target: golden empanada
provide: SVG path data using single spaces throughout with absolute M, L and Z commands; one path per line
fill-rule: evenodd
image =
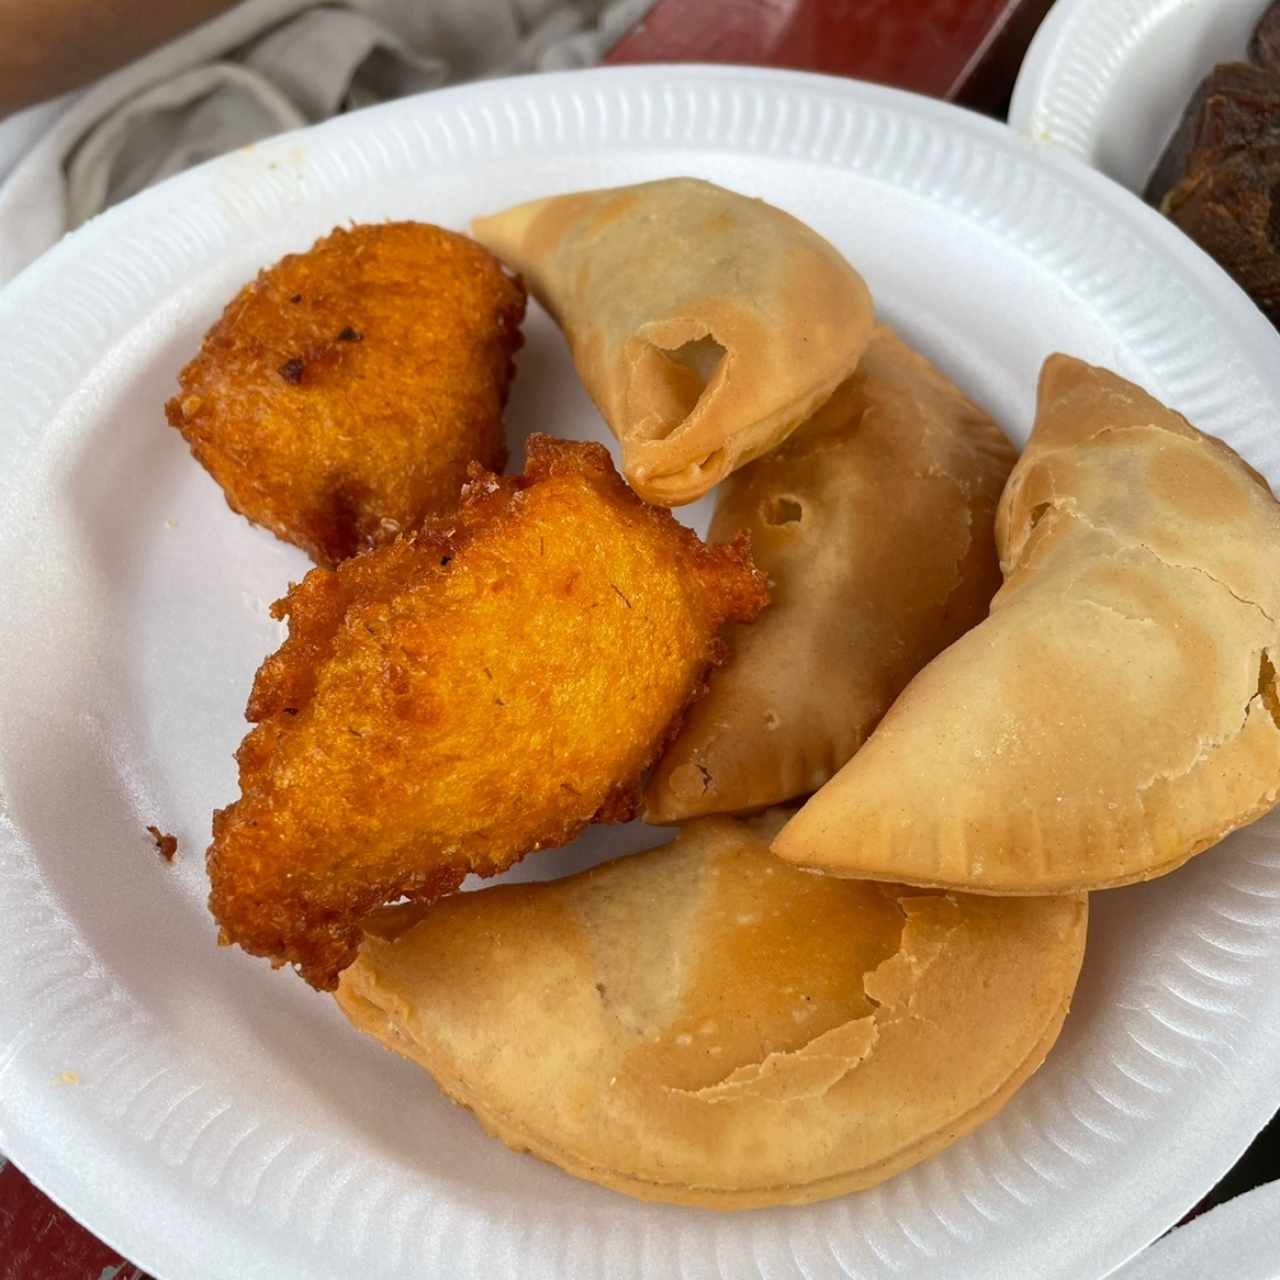
M 995 510 L 1016 453 L 992 421 L 922 357 L 882 326 L 876 330 L 857 371 L 813 418 L 779 447 L 731 476 L 720 489 L 710 540 L 723 543 L 749 531 L 755 560 L 771 579 L 771 607 L 757 623 L 731 632 L 731 655 L 663 758 L 645 794 L 649 821 L 670 822 L 702 814 L 762 808 L 818 789 L 853 755 L 908 681 L 937 654 L 984 617 L 1001 580 L 994 538 Z
M 509 885 L 456 897 L 430 908 L 392 907 L 370 918 L 359 958 L 342 976 L 336 998 L 355 1026 L 430 1071 L 445 1092 L 516 1150 L 527 1150 L 581 1177 L 645 1199 L 726 1209 L 809 1202 L 875 1184 L 947 1145 L 997 1111 L 1045 1058 L 1065 1018 L 1082 958 L 1087 910 L 1085 897 L 998 899 L 905 890 L 806 874 L 772 858 L 764 841 L 776 825 L 767 814 L 762 831 L 726 817 L 697 820 L 668 845 L 553 883 Z
M 624 476 L 651 503 L 675 505 L 694 501 L 734 469 L 775 446 L 816 409 L 854 369 L 866 345 L 872 325 L 872 302 L 862 278 L 826 240 L 783 211 L 701 180 L 680 178 L 537 200 L 473 222 L 475 237 L 519 272 L 564 331 L 582 381 L 622 446 Z
M 1120 377 L 1064 356 L 1053 356 L 1043 370 L 1036 427 L 1001 500 L 996 533 L 1006 580 L 986 621 L 955 643 L 912 682 L 856 756 L 790 822 L 773 846 L 786 859 L 839 874 L 1012 895 L 1101 888 L 1160 876 L 1272 808 L 1280 791 L 1280 712 L 1273 665 L 1280 647 L 1280 509 L 1264 481 L 1228 448 Z

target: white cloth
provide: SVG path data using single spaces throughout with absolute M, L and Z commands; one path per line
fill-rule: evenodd
M 105 208 L 186 167 L 274 133 L 321 120 L 337 112 L 465 80 L 524 71 L 591 65 L 647 12 L 654 0 L 301 0 L 245 0 L 235 8 L 98 82 L 73 99 L 0 185 L 0 285 L 65 234 Z
M 52 126 L 55 121 L 80 94 L 71 93 L 61 97 L 33 106 L 0 120 L 0 183 L 5 178 L 16 163 Z

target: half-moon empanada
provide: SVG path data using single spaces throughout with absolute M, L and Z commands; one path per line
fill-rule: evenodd
M 679 178 L 537 200 L 473 222 L 475 237 L 518 271 L 564 331 L 582 381 L 622 446 L 623 472 L 634 489 L 649 502 L 671 506 L 694 501 L 737 467 L 774 447 L 811 414 L 854 369 L 866 345 L 872 325 L 873 304 L 862 278 L 826 240 L 793 217 L 772 206 L 697 179 Z
M 766 807 L 818 789 L 853 755 L 909 680 L 930 660 L 984 617 L 1001 580 L 994 538 L 995 509 L 1016 454 L 994 423 L 924 359 L 883 327 L 876 330 L 857 370 L 816 415 L 779 447 L 728 478 L 720 489 L 710 540 L 723 543 L 748 530 L 755 561 L 771 580 L 771 606 L 759 622 L 730 632 L 730 655 L 656 770 L 646 792 L 647 818 L 656 822 Z
M 908 687 L 857 755 L 790 822 L 773 846 L 786 859 L 839 874 L 1013 895 L 1101 888 L 1160 876 L 1272 808 L 1280 791 L 1280 713 L 1274 666 L 1280 643 L 1280 509 L 1264 481 L 1231 450 L 1114 374 L 1056 355 L 1043 369 L 1036 427 L 1002 497 L 996 532 L 1006 579 L 987 619 L 928 666 Z
M 810 1202 L 874 1184 L 949 1144 L 998 1110 L 1048 1054 L 1066 1014 L 1084 951 L 1086 898 L 995 899 L 911 891 L 805 874 L 771 857 L 763 838 L 732 818 L 696 820 L 672 844 L 553 883 L 509 885 L 456 897 L 430 908 L 396 907 L 371 917 L 358 960 L 342 976 L 336 998 L 355 1026 L 430 1071 L 444 1091 L 514 1149 L 528 1150 L 576 1175 L 644 1199 L 721 1208 Z

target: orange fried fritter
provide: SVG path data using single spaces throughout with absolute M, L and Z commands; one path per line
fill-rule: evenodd
M 726 621 L 749 622 L 767 602 L 767 592 L 743 545 L 708 547 L 664 511 L 644 504 L 620 481 L 603 447 L 534 436 L 524 477 L 498 479 L 477 469 L 456 516 L 329 570 L 315 569 L 273 611 L 289 620 L 289 637 L 257 674 L 247 713 L 256 726 L 238 750 L 242 799 L 216 814 L 208 859 L 212 908 L 224 940 L 297 968 L 314 987 L 331 989 L 360 943 L 359 921 L 373 908 L 404 895 L 426 903 L 454 891 L 468 872 L 494 875 L 534 850 L 566 844 L 589 822 L 631 818 L 643 777 L 721 652 L 718 633 Z
M 486 249 L 466 237 L 421 223 L 401 222 L 336 229 L 305 253 L 287 256 L 240 291 L 179 376 L 180 392 L 166 404 L 167 417 L 223 489 L 230 507 L 307 551 L 318 563 L 330 565 L 455 507 L 471 461 L 499 471 L 506 460 L 502 419 L 525 307 L 525 290 Z

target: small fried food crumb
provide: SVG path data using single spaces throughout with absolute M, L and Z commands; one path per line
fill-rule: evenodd
M 172 862 L 177 852 L 178 842 L 175 836 L 163 833 L 157 826 L 149 825 L 145 828 L 153 840 L 157 853 L 167 862 Z
M 643 778 L 722 652 L 721 626 L 754 619 L 768 595 L 742 544 L 708 547 L 666 511 L 644 505 L 621 480 L 603 447 L 533 436 L 524 477 L 499 478 L 476 469 L 458 515 L 330 570 L 313 570 L 272 612 L 289 620 L 289 637 L 258 671 L 247 714 L 256 724 L 238 751 L 242 798 L 216 814 L 209 855 L 210 907 L 227 942 L 294 967 L 315 987 L 329 990 L 357 952 L 362 917 L 400 896 L 428 903 L 456 890 L 469 872 L 493 876 L 532 851 L 567 844 L 590 822 L 632 818 Z
M 166 415 L 224 491 L 229 506 L 329 566 L 455 507 L 471 461 L 499 471 L 506 460 L 502 416 L 521 336 L 526 291 L 487 250 L 467 237 L 425 224 L 400 222 L 337 228 L 306 252 L 287 256 L 239 292 L 179 376 L 180 392 L 166 404 Z

